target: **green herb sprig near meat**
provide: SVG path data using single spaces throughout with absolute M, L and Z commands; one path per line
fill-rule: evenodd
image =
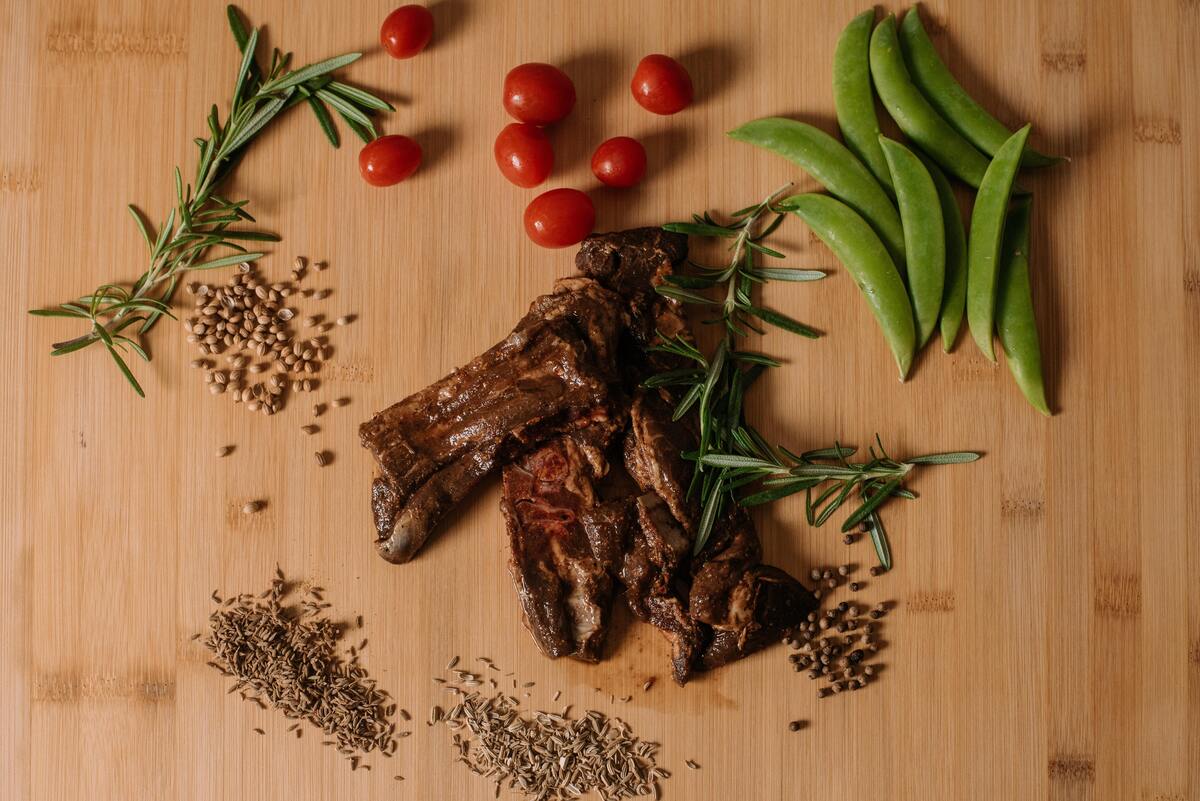
M 648 388 L 666 388 L 679 398 L 673 414 L 676 420 L 695 409 L 701 427 L 698 449 L 682 454 L 696 465 L 690 492 L 697 493 L 702 512 L 694 549 L 699 554 L 728 503 L 756 506 L 805 491 L 809 525 L 820 526 L 852 497 L 859 501 L 842 526 L 843 532 L 866 523 L 881 566 L 890 570 L 892 559 L 879 508 L 892 497 L 915 498 L 902 484 L 915 466 L 966 463 L 981 457 L 975 452 L 940 453 L 897 460 L 888 455 L 877 435 L 866 462 L 849 462 L 856 449 L 838 444 L 798 455 L 783 447 L 772 447 L 744 417 L 744 394 L 763 372 L 781 364 L 767 355 L 738 349 L 738 341 L 752 330 L 763 334 L 760 321 L 814 339 L 820 333 L 784 314 L 759 305 L 754 298 L 755 287 L 771 280 L 812 281 L 825 277 L 824 271 L 760 267 L 754 257 L 784 258 L 763 241 L 779 227 L 790 208 L 784 194 L 792 187 L 789 183 L 758 203 L 730 215 L 730 222 L 722 225 L 707 213 L 693 216 L 693 221 L 667 224 L 664 228 L 677 233 L 730 240 L 731 260 L 723 269 L 695 265 L 691 273 L 672 276 L 656 290 L 663 295 L 714 313 L 705 323 L 722 325 L 723 335 L 710 357 L 686 337 L 664 338 L 653 350 L 675 356 L 691 365 L 655 374 L 642 384 Z
M 124 358 L 131 352 L 147 362 L 150 357 L 139 341 L 164 316 L 175 318 L 169 306 L 182 276 L 189 271 L 217 269 L 260 259 L 265 253 L 249 250 L 242 242 L 278 242 L 277 234 L 232 227 L 255 219 L 246 210 L 247 200 L 232 201 L 217 191 L 252 143 L 285 110 L 302 102 L 308 104 L 330 142 L 337 148 L 340 141 L 328 108 L 332 108 L 356 135 L 368 142 L 377 136 L 371 114 L 395 110 L 389 103 L 364 90 L 333 79 L 333 72 L 358 60 L 362 53 L 345 54 L 291 70 L 291 54 L 273 50 L 268 69 L 262 70 L 255 56 L 260 31 L 248 31 L 234 5 L 226 11 L 233 34 L 242 55 L 226 119 L 222 121 L 214 104 L 207 118 L 208 136 L 194 139 L 199 152 L 193 181 L 186 184 L 178 167 L 174 171 L 176 202 L 157 231 L 133 205 L 128 206 L 148 249 L 149 262 L 145 271 L 130 287 L 114 282 L 102 284 L 87 294 L 53 308 L 30 310 L 34 316 L 70 318 L 82 321 L 88 329 L 80 336 L 51 346 L 55 357 L 102 345 L 139 397 L 146 395 Z

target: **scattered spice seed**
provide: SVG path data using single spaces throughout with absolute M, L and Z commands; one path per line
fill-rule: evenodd
M 579 798 L 595 789 L 598 797 L 612 801 L 654 794 L 658 798 L 658 782 L 670 776 L 670 772 L 656 766 L 658 744 L 637 739 L 627 724 L 593 709 L 577 720 L 569 718 L 569 707 L 560 715 L 544 712 L 521 716 L 516 699 L 501 692 L 488 698 L 474 691 L 462 694 L 457 705 L 438 720 L 453 732 L 451 743 L 456 761 L 462 762 L 474 773 L 494 781 L 497 791 L 504 784 L 524 792 L 528 797 L 556 801 Z
M 871 567 L 868 572 L 873 577 L 877 577 L 881 575 L 884 571 L 882 566 L 877 565 Z
M 850 591 L 855 592 L 859 591 L 862 587 L 862 584 L 859 582 L 850 582 L 849 587 Z
M 649 691 L 652 687 L 656 681 L 655 677 L 651 677 L 646 680 L 642 686 L 643 692 Z
M 236 446 L 230 445 L 222 445 L 218 450 L 217 454 L 219 458 L 223 458 L 231 454 L 234 450 Z
M 843 577 L 848 576 L 850 572 L 850 566 L 847 564 L 842 564 L 837 569 L 837 574 Z
M 690 759 L 685 760 L 685 765 L 689 768 L 693 770 L 697 770 L 700 768 L 699 764 Z
M 459 664 L 460 658 L 456 655 L 450 660 L 446 666 L 445 670 L 450 670 L 454 668 Z
M 330 459 L 328 453 L 325 451 L 317 451 L 314 455 L 317 466 L 323 467 L 329 464 Z
M 253 514 L 259 512 L 265 505 L 263 501 L 253 500 L 244 504 L 241 510 L 243 514 Z
M 791 732 L 797 732 L 804 726 L 803 722 L 798 720 L 794 720 L 789 723 L 788 727 Z
M 346 397 L 338 397 L 331 402 L 334 407 L 344 407 L 350 403 L 350 399 Z
M 295 604 L 284 606 L 290 586 L 279 569 L 269 590 L 259 597 L 243 594 L 232 597 L 209 616 L 209 629 L 203 643 L 215 656 L 210 664 L 224 674 L 236 678 L 231 690 L 251 689 L 256 695 L 249 699 L 264 707 L 259 695 L 290 718 L 302 718 L 335 737 L 338 750 L 345 753 L 395 750 L 395 742 L 385 709 L 390 700 L 360 665 L 344 661 L 336 650 L 342 633 L 339 625 L 320 613 L 327 606 L 306 598 Z M 294 723 L 287 730 L 302 738 L 300 723 Z M 357 766 L 358 756 L 354 756 L 351 767 Z M 215 590 L 212 598 L 219 603 L 219 596 Z
M 313 263 L 313 270 L 320 272 L 326 270 L 328 266 L 327 262 L 323 261 L 317 261 Z
M 344 315 L 336 318 L 336 325 L 341 326 L 345 326 L 351 323 L 355 319 L 354 315 Z
M 314 417 L 320 417 L 325 410 L 324 404 L 319 403 L 315 403 L 312 408 L 312 412 Z
M 300 430 L 307 435 L 311 435 L 316 433 L 320 430 L 318 426 L 311 424 L 306 424 L 308 425 L 301 426 Z

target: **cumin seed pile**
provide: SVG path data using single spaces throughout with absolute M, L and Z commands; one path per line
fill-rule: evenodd
M 452 741 L 459 760 L 476 774 L 495 780 L 497 797 L 503 784 L 538 801 L 561 801 L 578 798 L 593 790 L 605 801 L 615 801 L 638 796 L 659 795 L 658 780 L 669 778 L 669 771 L 656 766 L 657 743 L 637 739 L 625 722 L 592 709 L 579 719 L 542 711 L 529 718 L 521 715 L 518 698 L 502 693 L 486 697 L 479 692 L 448 688 L 458 693 L 458 703 L 444 714 L 435 706 L 432 723 L 441 723 L 455 730 Z
M 335 739 L 326 741 L 358 767 L 359 755 L 378 750 L 387 757 L 396 751 L 395 725 L 387 719 L 396 709 L 387 692 L 381 689 L 358 662 L 359 648 L 350 647 L 348 660 L 339 653 L 338 644 L 344 634 L 341 627 L 324 615 L 330 604 L 324 602 L 319 587 L 309 587 L 297 604 L 284 603 L 295 588 L 278 569 L 270 588 L 257 596 L 242 594 L 223 600 L 214 592 L 213 599 L 221 604 L 209 617 L 209 630 L 201 641 L 215 656 L 210 665 L 236 680 L 229 692 L 241 691 L 243 697 L 264 706 L 264 701 L 293 719 L 305 719 Z

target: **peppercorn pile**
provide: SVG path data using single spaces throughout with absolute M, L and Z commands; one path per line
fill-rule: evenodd
M 871 607 L 852 601 L 842 601 L 822 611 L 812 611 L 787 641 L 794 651 L 788 658 L 796 672 L 806 671 L 811 681 L 825 680 L 826 684 L 818 688 L 817 695 L 822 698 L 834 693 L 859 690 L 865 687 L 877 673 L 877 668 L 869 662 L 884 645 L 879 639 L 881 620 L 887 613 L 888 602 L 878 603 Z M 821 588 L 814 594 L 827 598 L 850 577 L 854 569 L 850 564 L 844 564 L 835 568 L 815 568 L 809 573 L 815 585 Z M 859 581 L 850 581 L 847 586 L 851 592 L 858 592 L 864 585 Z

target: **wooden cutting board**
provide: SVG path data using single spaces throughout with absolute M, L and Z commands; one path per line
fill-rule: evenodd
M 879 681 L 859 694 L 820 700 L 778 646 L 681 689 L 669 683 L 664 642 L 642 624 L 619 624 L 608 660 L 597 667 L 543 659 L 523 630 L 505 564 L 495 481 L 478 491 L 415 562 L 398 568 L 375 556 L 367 495 L 373 464 L 355 440 L 360 421 L 467 360 L 503 336 L 535 295 L 572 270 L 573 252 L 536 249 L 521 233 L 521 211 L 534 193 L 503 182 L 492 161 L 504 71 L 529 59 L 559 63 L 577 82 L 578 107 L 552 134 L 559 165 L 550 185 L 596 189 L 586 162 L 601 138 L 628 133 L 647 143 L 652 172 L 636 191 L 594 191 L 602 230 L 665 222 L 704 208 L 737 209 L 787 181 L 815 185 L 786 162 L 725 139 L 722 132 L 757 115 L 789 114 L 832 130 L 831 59 L 837 33 L 861 4 L 782 2 L 436 2 L 437 38 L 422 57 L 396 63 L 374 44 L 389 2 L 248 2 L 248 17 L 301 62 L 361 48 L 368 53 L 347 75 L 392 97 L 400 108 L 382 128 L 418 137 L 427 162 L 407 184 L 374 190 L 357 176 L 355 140 L 332 151 L 307 113 L 293 113 L 252 148 L 229 191 L 284 240 L 262 264 L 281 279 L 297 254 L 330 263 L 310 284 L 334 291 L 315 311 L 358 318 L 331 333 L 334 354 L 319 391 L 268 420 L 206 393 L 181 329 L 165 323 L 148 339 L 154 362 L 135 366 L 149 396 L 139 401 L 100 351 L 51 360 L 49 346 L 77 330 L 23 313 L 142 271 L 143 246 L 122 205 L 133 201 L 159 220 L 171 201 L 171 167 L 190 169 L 209 103 L 226 104 L 237 60 L 220 2 L 16 0 L 0 11 L 0 233 L 9 288 L 3 295 L 5 387 L 0 645 L 0 797 L 15 799 L 490 799 L 493 787 L 453 762 L 447 732 L 421 723 L 441 695 L 430 679 L 453 656 L 486 656 L 535 685 L 530 703 L 560 701 L 621 716 L 662 747 L 667 799 L 1187 799 L 1200 797 L 1200 476 L 1200 101 L 1200 5 L 1193 0 L 931 3 L 936 42 L 966 86 L 1009 124 L 1032 120 L 1037 145 L 1072 157 L 1071 164 L 1026 179 L 1036 195 L 1032 271 L 1055 417 L 1046 421 L 1026 406 L 1002 365 L 989 365 L 964 338 L 949 357 L 930 347 L 904 386 L 851 279 L 795 220 L 778 237 L 792 265 L 834 270 L 822 284 L 767 287 L 765 301 L 827 332 L 816 343 L 774 331 L 758 346 L 788 361 L 754 392 L 750 413 L 768 437 L 801 449 L 880 436 L 896 454 L 971 448 L 987 453 L 979 464 L 926 471 L 911 484 L 923 497 L 887 509 L 897 569 L 860 592 L 867 601 L 893 601 Z M 292 739 L 285 719 L 230 696 L 197 642 L 216 588 L 225 594 L 263 589 L 276 566 L 322 585 L 339 615 L 365 617 L 366 666 L 418 720 L 395 757 L 354 773 L 315 736 Z M 873 563 L 867 542 L 845 547 L 833 526 L 811 531 L 795 498 L 757 517 L 769 559 L 801 575 L 817 564 Z M 650 51 L 678 55 L 698 85 L 697 105 L 674 118 L 656 118 L 634 105 L 627 87 L 635 61 Z M 351 399 L 305 437 L 312 400 Z M 268 505 L 254 517 L 237 510 L 255 497 Z M 312 459 L 317 448 L 334 454 L 324 469 Z

